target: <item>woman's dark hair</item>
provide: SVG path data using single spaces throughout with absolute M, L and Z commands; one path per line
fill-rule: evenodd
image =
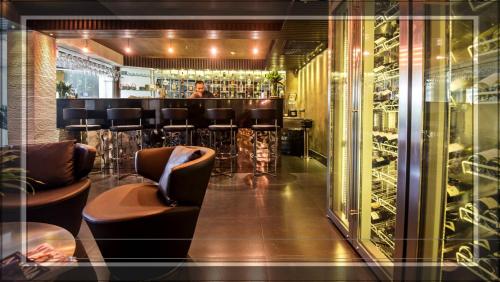
M 199 80 L 195 82 L 195 85 L 200 84 L 204 84 L 204 81 Z

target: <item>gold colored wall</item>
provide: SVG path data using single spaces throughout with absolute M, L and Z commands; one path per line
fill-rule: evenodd
M 327 129 L 328 123 L 328 67 L 328 54 L 325 50 L 299 71 L 298 76 L 298 95 L 297 110 L 304 109 L 305 111 L 303 117 L 313 119 L 313 127 L 309 134 L 310 145 L 310 149 L 324 156 L 327 156 L 328 138 L 328 133 Z

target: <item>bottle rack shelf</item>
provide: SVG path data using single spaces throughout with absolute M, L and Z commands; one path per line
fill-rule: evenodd
M 399 35 L 394 36 L 396 37 L 391 38 L 388 40 L 384 41 L 381 43 L 375 46 L 375 48 L 374 55 L 377 56 L 381 55 L 385 52 L 397 47 L 399 47 L 400 43 L 399 42 Z
M 384 222 L 373 224 L 371 225 L 371 229 L 374 234 L 381 239 L 383 243 L 387 245 L 390 249 L 394 250 L 395 248 L 395 244 L 394 240 L 389 237 L 384 231 L 384 228 L 390 226 L 394 226 L 395 222 L 395 220 L 389 220 Z
M 374 111 L 382 111 L 386 113 L 394 113 L 399 112 L 399 102 L 396 100 L 386 100 L 388 101 L 378 102 L 374 103 Z
M 500 169 L 495 167 L 485 165 L 472 162 L 468 161 L 462 161 L 462 167 L 463 173 L 475 175 L 482 178 L 491 180 L 496 181 L 500 181 L 500 179 L 496 176 L 500 176 Z
M 500 236 L 500 232 L 498 232 L 499 228 L 499 223 L 491 219 L 481 215 L 471 209 L 464 207 L 460 207 L 459 210 L 459 215 L 461 219 L 467 222 L 471 223 L 492 234 L 495 234 L 495 236 Z M 487 223 L 492 224 L 490 225 L 496 226 L 496 230 L 489 225 Z
M 372 171 L 372 175 L 375 181 L 376 180 L 381 181 L 393 187 L 397 187 L 397 180 L 396 176 L 395 176 L 397 172 L 395 171 L 391 173 L 392 172 L 383 172 L 378 169 L 373 169 Z
M 498 47 L 499 49 L 498 42 L 499 38 L 491 38 L 491 39 L 483 41 L 477 44 L 476 48 L 478 57 L 492 55 L 497 56 L 498 52 Z M 470 45 L 467 49 L 470 56 L 473 57 L 474 45 Z M 496 46 L 492 48 L 488 48 L 491 46 Z M 482 50 L 487 49 L 487 52 Z
M 393 145 L 382 143 L 377 142 L 373 142 L 373 150 L 374 150 L 392 155 L 397 157 L 398 155 L 398 151 L 397 153 L 398 147 Z
M 375 79 L 375 83 L 383 82 L 389 80 L 399 78 L 399 67 L 394 69 L 393 69 L 380 73 L 377 74 Z
M 376 23 L 375 28 L 376 29 L 382 26 L 389 21 L 397 19 L 397 17 L 399 14 L 399 4 L 395 3 L 386 9 L 386 10 L 383 14 L 375 18 Z
M 395 215 L 396 215 L 396 209 L 395 205 L 396 199 L 396 189 L 394 188 L 390 188 L 391 186 L 386 187 L 388 188 L 382 188 L 375 190 L 372 191 L 372 201 L 375 202 L 379 203 L 382 207 L 391 213 Z
M 482 280 L 494 281 L 498 281 L 500 279 L 499 278 L 496 274 L 491 272 L 482 266 L 481 266 L 479 262 L 482 259 L 476 259 L 468 257 L 465 255 L 457 251 L 456 255 L 456 259 L 459 264 L 464 266 L 466 267 L 474 273 L 482 278 Z

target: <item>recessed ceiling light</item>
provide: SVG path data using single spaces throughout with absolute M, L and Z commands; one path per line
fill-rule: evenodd
M 212 47 L 210 51 L 213 56 L 217 55 L 218 50 L 217 49 L 216 47 Z
M 132 51 L 130 47 L 126 47 L 125 50 L 126 53 L 131 53 L 131 51 Z
M 172 54 L 174 51 L 173 47 L 168 47 L 167 52 L 168 50 L 168 53 Z
M 82 50 L 84 53 L 88 53 L 89 51 L 88 44 L 88 40 L 85 40 L 85 45 L 82 49 Z
M 255 55 L 259 53 L 259 49 L 255 47 L 255 49 L 254 47 L 252 51 L 253 53 Z
M 52 36 L 55 34 L 51 33 L 48 35 Z
M 233 51 L 230 52 L 231 55 L 235 55 L 237 53 Z

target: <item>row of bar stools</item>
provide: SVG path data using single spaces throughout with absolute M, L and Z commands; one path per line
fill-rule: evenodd
M 174 133 L 180 133 L 185 132 L 185 144 L 192 145 L 192 139 L 194 128 L 194 126 L 188 123 L 188 109 L 184 108 L 162 108 L 161 111 L 163 119 L 169 121 L 168 125 L 163 126 L 164 139 L 163 146 L 169 145 L 172 146 L 172 142 L 167 143 L 167 139 L 171 141 Z M 184 121 L 184 124 L 179 124 L 180 121 Z
M 237 156 L 236 141 L 236 134 L 238 130 L 238 126 L 233 123 L 235 115 L 234 110 L 230 108 L 215 108 L 206 110 L 206 118 L 210 120 L 212 124 L 208 126 L 210 147 L 216 150 L 216 159 L 219 165 L 215 168 L 220 171 L 213 175 L 225 175 L 231 177 L 234 171 L 233 168 L 233 162 Z M 218 134 L 229 134 L 229 150 L 224 150 L 224 144 L 227 139 L 223 138 L 219 143 L 217 139 Z M 229 160 L 230 164 L 230 171 L 223 170 L 222 161 Z
M 101 159 L 101 171 L 104 167 L 104 163 L 105 161 L 103 144 L 101 126 L 94 124 L 88 124 L 88 116 L 86 108 L 63 108 L 63 120 L 71 123 L 78 120 L 78 124 L 71 124 L 64 127 L 67 132 L 72 132 L 79 133 L 80 137 L 79 143 L 80 142 L 88 145 L 88 135 L 89 131 L 96 131 L 98 135 L 98 142 L 97 151 L 98 155 Z M 83 137 L 85 132 L 85 138 Z
M 120 151 L 124 151 L 122 139 L 123 135 L 119 134 L 127 132 L 135 132 L 136 144 L 138 144 L 139 149 L 142 149 L 142 123 L 141 118 L 142 110 L 139 108 L 111 108 L 107 110 L 107 119 L 111 121 L 111 126 L 109 129 L 113 134 L 113 147 L 115 150 L 115 156 L 111 159 L 116 161 L 116 174 L 119 180 L 120 178 L 120 160 L 125 159 Z M 118 137 L 120 136 L 120 142 L 118 142 Z
M 278 146 L 278 131 L 279 127 L 277 122 L 276 109 L 251 109 L 251 118 L 255 120 L 255 124 L 252 125 L 253 137 L 253 176 L 259 176 L 265 174 L 276 176 L 277 170 Z M 268 171 L 259 171 L 257 168 L 258 163 L 257 156 L 257 146 L 258 134 L 259 132 L 263 133 L 267 133 L 268 139 L 268 153 L 269 161 L 274 160 L 274 168 L 270 171 L 268 166 Z M 271 144 L 271 135 L 274 131 L 274 153 Z

